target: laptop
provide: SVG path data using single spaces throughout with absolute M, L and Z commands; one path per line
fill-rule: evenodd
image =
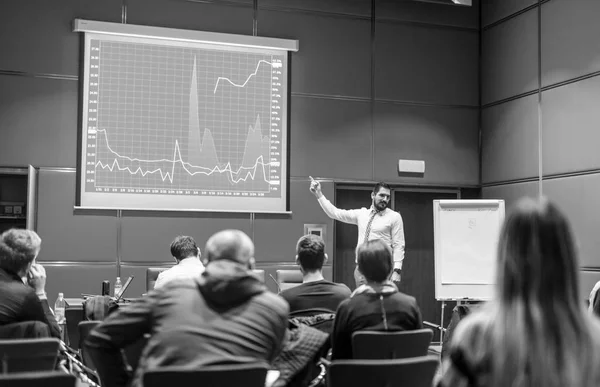
M 121 291 L 117 294 L 115 294 L 115 301 L 118 302 L 121 300 L 123 295 L 126 291 L 134 278 L 134 276 L 129 276 L 125 283 L 122 287 Z
M 114 296 L 116 302 L 124 301 L 128 301 L 126 299 L 122 298 L 124 294 L 134 278 L 134 276 L 129 276 L 122 288 L 120 292 Z M 95 297 L 96 295 L 82 293 L 81 296 L 85 299 L 91 297 Z

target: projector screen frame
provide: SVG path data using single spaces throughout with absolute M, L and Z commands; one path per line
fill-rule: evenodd
M 156 27 L 103 22 L 75 19 L 74 24 L 74 32 L 85 32 L 82 41 L 83 68 L 81 72 L 81 107 L 80 112 L 77 169 L 77 187 L 76 202 L 74 208 L 80 210 L 113 210 L 136 211 L 179 212 L 217 213 L 257 213 L 290 214 L 290 175 L 291 99 L 291 52 L 298 51 L 298 41 L 282 39 L 175 29 Z M 246 210 L 238 208 L 232 210 L 217 208 L 211 205 L 201 208 L 170 207 L 160 206 L 153 207 L 139 206 L 130 206 L 119 204 L 117 198 L 114 205 L 82 205 L 82 198 L 85 194 L 86 173 L 84 164 L 87 150 L 82 148 L 88 144 L 83 137 L 87 135 L 88 123 L 88 113 L 89 85 L 90 63 L 89 40 L 96 35 L 107 35 L 122 36 L 180 42 L 192 42 L 203 45 L 214 45 L 266 50 L 277 50 L 281 51 L 280 55 L 286 55 L 287 81 L 285 94 L 286 102 L 283 106 L 285 117 L 282 123 L 286 123 L 286 128 L 280 132 L 287 137 L 281 145 L 286 157 L 280 161 L 285 162 L 285 168 L 281 168 L 280 179 L 281 193 L 281 197 L 276 199 L 255 197 L 246 199 L 269 202 L 273 200 L 284 201 L 285 210 L 264 210 L 254 207 Z M 218 196 L 199 196 L 213 203 L 220 201 L 236 199 L 232 197 Z M 154 194 L 158 197 L 170 196 L 176 199 L 181 196 Z M 96 191 L 92 194 L 101 194 Z

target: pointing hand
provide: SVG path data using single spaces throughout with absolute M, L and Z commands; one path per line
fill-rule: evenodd
M 310 191 L 318 198 L 322 195 L 321 191 L 321 187 L 320 183 L 312 178 L 312 176 L 308 176 L 311 180 L 310 187 Z

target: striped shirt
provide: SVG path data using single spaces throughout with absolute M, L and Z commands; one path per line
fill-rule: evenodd
M 393 252 L 394 268 L 401 269 L 404 258 L 405 242 L 402 217 L 399 213 L 388 208 L 376 214 L 372 222 L 368 240 L 373 240 L 380 239 L 390 246 Z M 358 226 L 358 236 L 357 247 L 364 242 L 366 229 L 374 207 L 348 210 L 338 209 L 323 195 L 318 199 L 319 203 L 326 214 L 331 218 L 349 224 L 354 224 Z

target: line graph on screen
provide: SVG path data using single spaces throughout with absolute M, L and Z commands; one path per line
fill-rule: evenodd
M 85 190 L 91 192 L 105 192 L 182 195 L 227 195 L 232 193 L 265 197 L 281 197 L 281 181 L 284 138 L 282 132 L 282 88 L 284 55 L 141 44 L 137 43 L 91 40 L 90 99 L 88 105 L 87 143 L 85 168 L 86 178 Z

